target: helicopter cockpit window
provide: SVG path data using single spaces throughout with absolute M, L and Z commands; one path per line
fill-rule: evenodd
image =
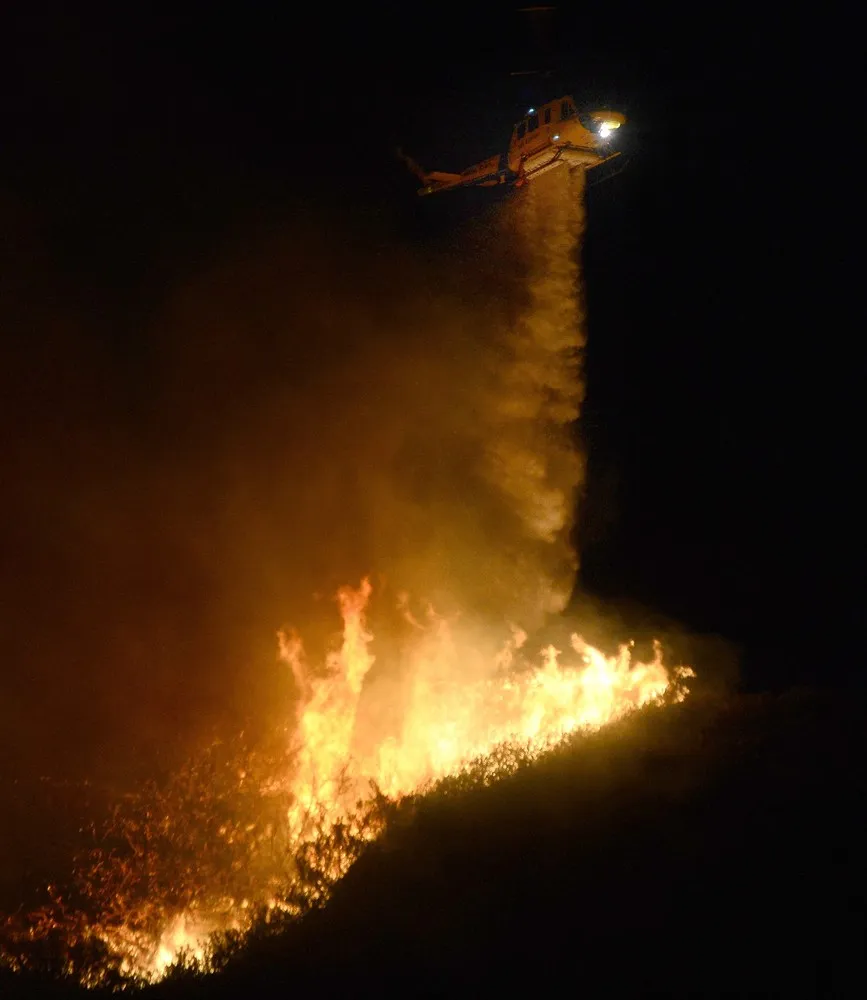
M 550 124 L 551 120 L 551 108 L 544 108 L 544 124 L 546 125 Z
M 517 125 L 517 137 L 519 140 L 523 139 L 526 131 L 526 121 L 523 121 Z
M 539 117 L 538 113 L 531 115 L 528 119 L 528 131 L 534 131 L 538 128 L 539 124 Z

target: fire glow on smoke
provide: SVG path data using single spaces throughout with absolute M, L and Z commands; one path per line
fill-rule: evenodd
M 164 783 L 153 783 L 121 801 L 78 858 L 69 887 L 50 887 L 44 908 L 0 922 L 0 961 L 17 968 L 48 967 L 92 985 L 159 979 L 184 952 L 212 968 L 212 935 L 239 935 L 266 920 L 277 927 L 321 904 L 367 844 L 387 829 L 389 819 L 440 780 L 467 773 L 473 782 L 491 783 L 580 731 L 605 726 L 643 705 L 685 698 L 690 668 L 664 666 L 659 646 L 649 662 L 632 662 L 630 645 L 609 657 L 574 634 L 565 649 L 527 650 L 528 638 L 513 620 L 534 632 L 567 605 L 578 565 L 570 534 L 584 467 L 573 434 L 583 395 L 581 352 L 584 342 L 579 250 L 584 221 L 583 174 L 561 170 L 544 176 L 501 207 L 496 237 L 484 252 L 503 252 L 492 318 L 464 309 L 458 322 L 388 348 L 388 364 L 377 363 L 376 396 L 388 400 L 353 437 L 349 455 L 337 449 L 347 438 L 345 413 L 326 447 L 331 465 L 358 462 L 358 479 L 366 484 L 363 522 L 371 532 L 371 558 L 358 561 L 413 591 L 435 595 L 440 608 L 375 595 L 368 579 L 337 593 L 343 635 L 324 660 L 309 657 L 301 635 L 287 630 L 278 635 L 279 658 L 293 677 L 297 697 L 282 727 L 254 747 L 216 743 Z M 390 603 L 391 626 L 373 628 L 373 598 Z M 368 456 L 356 443 L 367 436 L 382 445 Z M 417 465 L 418 497 L 400 475 L 414 483 L 409 454 Z M 442 615 L 443 599 L 466 616 Z M 292 418 L 281 395 L 281 427 Z M 321 494 L 312 484 L 306 494 L 314 503 Z M 313 539 L 321 534 L 298 514 Z
M 107 964 L 127 978 L 159 979 L 184 952 L 207 965 L 208 939 L 214 932 L 244 932 L 256 918 L 295 916 L 323 902 L 368 841 L 374 839 L 387 823 L 388 805 L 480 764 L 485 782 L 506 775 L 517 761 L 531 761 L 580 729 L 595 729 L 665 697 L 679 702 L 687 695 L 685 666 L 667 670 L 658 645 L 651 663 L 631 662 L 630 646 L 609 657 L 574 635 L 566 653 L 548 645 L 536 663 L 528 662 L 521 653 L 527 636 L 517 628 L 485 666 L 471 662 L 473 646 L 461 644 L 461 623 L 447 621 L 430 608 L 421 620 L 402 601 L 401 611 L 413 637 L 404 647 L 406 676 L 400 726 L 385 736 L 378 713 L 365 710 L 365 683 L 375 662 L 366 612 L 372 591 L 368 579 L 357 588 L 342 587 L 337 596 L 343 622 L 342 640 L 325 664 L 309 664 L 298 634 L 281 632 L 278 655 L 291 669 L 298 687 L 297 717 L 269 752 L 205 755 L 164 789 L 153 788 L 118 811 L 76 871 L 77 908 L 56 892 L 51 906 L 31 916 L 17 934 L 12 923 L 7 927 L 7 961 L 22 968 L 31 963 L 14 946 L 40 939 L 58 938 L 69 952 L 94 947 L 104 955 L 92 968 L 70 958 L 65 970 L 95 985 Z

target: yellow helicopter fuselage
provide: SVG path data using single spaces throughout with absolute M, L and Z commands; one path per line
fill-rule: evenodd
M 622 113 L 605 110 L 579 112 L 572 97 L 564 96 L 528 111 L 524 118 L 514 126 L 507 152 L 487 158 L 458 173 L 436 171 L 424 172 L 409 162 L 423 183 L 418 194 L 426 195 L 460 187 L 511 184 L 520 185 L 559 165 L 589 170 L 621 155 L 614 145 L 617 130 L 627 121 Z

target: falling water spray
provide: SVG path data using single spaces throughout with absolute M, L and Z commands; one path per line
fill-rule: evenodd
M 499 368 L 485 455 L 485 470 L 490 482 L 509 500 L 522 528 L 512 543 L 518 590 L 525 595 L 524 623 L 538 626 L 544 615 L 561 611 L 570 597 L 578 562 L 571 534 L 583 468 L 575 427 L 584 393 L 581 354 L 585 340 L 581 295 L 580 249 L 584 226 L 584 172 L 559 168 L 537 179 L 505 206 L 502 221 L 520 241 L 525 266 L 526 299 L 514 319 L 502 333 L 504 351 Z

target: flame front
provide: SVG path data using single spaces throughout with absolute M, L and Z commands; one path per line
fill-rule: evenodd
M 461 659 L 464 646 L 454 641 L 454 627 L 431 609 L 426 626 L 413 619 L 419 633 L 404 668 L 412 679 L 399 733 L 382 739 L 359 760 L 349 752 L 355 735 L 369 725 L 364 716 L 363 683 L 374 663 L 364 610 L 372 589 L 366 579 L 358 590 L 342 589 L 339 595 L 344 621 L 343 646 L 329 661 L 326 672 L 317 678 L 305 665 L 299 639 L 280 634 L 280 657 L 290 665 L 305 696 L 299 712 L 301 751 L 291 790 L 297 802 L 290 817 L 296 825 L 310 807 L 324 808 L 335 822 L 371 781 L 389 796 L 406 795 L 437 779 L 460 771 L 469 761 L 489 754 L 502 743 L 519 743 L 536 755 L 577 729 L 601 726 L 661 697 L 687 673 L 683 667 L 670 676 L 657 643 L 653 661 L 633 664 L 630 646 L 622 645 L 617 656 L 607 656 L 573 634 L 568 656 L 550 645 L 543 651 L 541 665 L 522 663 L 520 655 L 526 636 L 518 628 L 493 658 L 488 670 L 466 683 L 467 664 Z
M 62 936 L 70 949 L 97 948 L 95 966 L 68 967 L 88 985 L 104 982 L 106 964 L 135 979 L 157 980 L 183 955 L 206 964 L 211 934 L 246 930 L 257 915 L 279 912 L 293 915 L 326 901 L 330 887 L 343 876 L 363 847 L 386 825 L 382 804 L 399 801 L 481 760 L 486 780 L 494 780 L 509 771 L 509 756 L 497 752 L 506 744 L 524 761 L 535 758 L 577 730 L 598 728 L 663 697 L 682 701 L 691 669 L 665 667 L 658 644 L 651 663 L 633 663 L 628 644 L 609 657 L 574 634 L 566 654 L 549 644 L 534 664 L 523 655 L 527 636 L 516 626 L 487 662 L 482 661 L 465 623 L 448 621 L 429 608 L 424 617 L 412 615 L 404 598 L 400 610 L 414 634 L 405 647 L 402 721 L 396 731 L 386 732 L 366 696 L 376 690 L 374 638 L 366 617 L 373 588 L 366 578 L 358 588 L 343 587 L 336 596 L 344 624 L 339 648 L 316 667 L 307 661 L 301 638 L 294 632 L 279 632 L 278 658 L 292 670 L 298 694 L 296 719 L 287 729 L 283 746 L 265 756 L 194 762 L 167 790 L 151 786 L 135 801 L 116 812 L 99 845 L 81 858 L 76 880 L 92 911 L 72 910 L 55 892 L 52 904 L 22 926 L 6 921 L 5 959 L 18 968 L 34 963 L 20 956 L 33 942 Z

